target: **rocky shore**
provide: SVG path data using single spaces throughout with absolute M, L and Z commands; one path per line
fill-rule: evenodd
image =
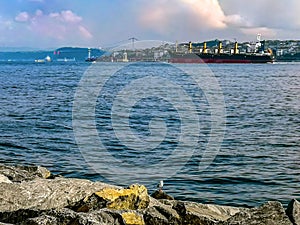
M 300 225 L 300 203 L 295 199 L 291 201 L 285 210 L 281 203 L 276 201 L 268 202 L 260 206 L 252 208 L 233 207 L 174 200 L 169 196 L 159 191 L 152 198 L 148 193 L 146 187 L 138 184 L 134 184 L 126 188 L 119 187 L 99 182 L 93 182 L 89 180 L 59 177 L 54 176 L 44 167 L 12 166 L 0 165 L 0 225 L 8 224 L 29 225 L 84 225 L 89 224 L 114 225 L 157 225 L 170 224 L 225 225 Z

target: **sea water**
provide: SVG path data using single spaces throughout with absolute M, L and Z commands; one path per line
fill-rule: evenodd
M 192 64 L 181 65 L 162 63 L 100 63 L 53 62 L 49 63 L 15 62 L 0 62 L 0 163 L 10 164 L 41 165 L 46 167 L 55 174 L 109 182 L 119 185 L 127 185 L 140 180 L 152 192 L 161 178 L 165 181 L 164 191 L 178 199 L 217 204 L 256 206 L 268 200 L 278 200 L 286 205 L 291 198 L 300 198 L 300 64 L 231 64 L 219 64 L 206 66 L 204 71 L 209 71 L 209 79 L 213 77 L 214 85 L 207 81 L 201 66 Z M 199 167 L 210 142 L 214 139 L 215 135 L 221 137 L 219 145 L 213 152 L 206 168 Z M 173 157 L 181 144 L 183 132 L 188 132 L 187 138 L 193 137 L 196 141 L 194 145 L 182 145 L 186 155 L 180 153 L 178 158 Z M 95 118 L 76 117 L 76 112 L 86 108 L 87 114 Z M 214 113 L 218 105 L 224 117 L 217 117 L 222 123 L 216 123 Z M 123 170 L 109 170 L 114 166 L 115 158 Z M 162 165 L 165 159 L 175 164 L 167 168 Z M 107 155 L 99 154 L 98 144 L 106 150 Z M 80 136 L 86 130 L 96 131 L 85 136 L 86 140 Z M 218 96 L 207 91 L 218 87 Z M 222 104 L 214 104 L 214 97 L 223 100 Z M 180 115 L 188 112 L 195 113 L 197 120 L 189 115 Z M 127 111 L 122 107 L 124 102 L 130 107 Z M 138 173 L 138 169 L 145 170 L 144 176 Z M 128 178 L 122 173 L 128 168 Z M 162 177 L 170 171 L 174 173 L 170 176 Z M 151 168 L 155 171 L 160 175 L 151 174 Z M 197 122 L 200 129 L 194 129 Z M 88 102 L 95 100 L 94 106 Z M 216 124 L 220 127 L 212 131 Z M 100 142 L 94 142 L 95 136 Z M 192 76 L 199 76 L 195 81 Z M 82 149 L 83 144 L 88 151 Z M 186 93 L 186 98 L 180 99 Z M 136 173 L 129 172 L 136 169 Z

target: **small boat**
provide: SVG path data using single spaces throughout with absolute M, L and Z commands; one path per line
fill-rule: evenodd
M 45 59 L 36 59 L 35 62 L 38 63 L 45 63 Z
M 75 62 L 76 61 L 75 57 L 73 58 L 68 58 L 64 57 L 66 58 L 60 58 L 56 60 L 59 62 Z
M 35 61 L 36 63 L 40 63 L 51 62 L 52 61 L 50 56 L 47 56 L 43 59 L 36 59 Z
M 97 61 L 97 57 L 90 57 L 85 60 L 87 62 L 96 62 Z

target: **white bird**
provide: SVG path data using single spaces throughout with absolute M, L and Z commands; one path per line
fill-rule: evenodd
M 162 179 L 157 186 L 159 189 L 159 191 L 163 191 L 162 190 L 164 184 Z

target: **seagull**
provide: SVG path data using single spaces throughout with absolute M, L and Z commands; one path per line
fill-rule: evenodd
M 162 190 L 164 184 L 162 179 L 157 186 L 159 189 L 159 191 L 163 191 Z

